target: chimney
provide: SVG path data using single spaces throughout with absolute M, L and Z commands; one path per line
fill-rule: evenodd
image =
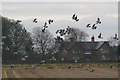
M 74 37 L 70 37 L 70 42 L 74 42 Z
M 91 37 L 91 41 L 93 44 L 95 39 L 94 35 Z

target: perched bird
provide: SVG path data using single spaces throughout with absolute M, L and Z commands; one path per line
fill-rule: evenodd
M 98 38 L 103 39 L 102 35 L 101 37 L 101 32 L 98 36 Z
M 50 24 L 54 21 L 50 19 L 48 21 L 49 25 Z
M 118 40 L 117 34 L 116 33 L 114 38 L 113 36 L 114 39 Z
M 37 23 L 37 18 L 36 18 L 32 21 L 35 23 Z
M 97 29 L 97 28 L 96 24 L 93 24 L 92 29 Z
M 17 20 L 16 23 L 17 24 L 23 21 L 20 20 Z
M 41 64 L 46 63 L 46 60 L 41 60 Z
M 90 68 L 91 67 L 87 67 L 86 70 L 89 70 Z
M 86 28 L 87 26 L 87 28 L 91 27 L 90 24 L 87 24 Z
M 113 69 L 113 67 L 110 63 L 110 69 Z
M 90 72 L 94 72 L 95 70 L 94 69 L 90 69 Z
M 71 65 L 69 65 L 68 68 L 69 70 L 71 67 Z
M 96 24 L 101 24 L 100 18 L 98 18 L 96 22 Z
M 15 68 L 16 65 L 12 64 L 11 67 L 11 69 Z

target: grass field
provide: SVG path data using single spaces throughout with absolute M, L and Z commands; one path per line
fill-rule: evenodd
M 16 64 L 16 67 L 13 69 L 10 68 L 10 64 L 8 65 L 2 65 L 2 77 L 5 78 L 117 78 L 118 76 L 118 65 L 117 63 L 80 63 L 82 64 L 78 63 L 72 63 L 70 64 Z M 93 72 L 89 72 L 89 70 L 86 70 L 86 67 L 90 67 L 91 69 L 95 69 L 95 71 Z M 115 67 L 112 69 L 109 68 L 110 64 L 111 64 Z M 68 65 L 71 65 L 72 67 L 71 69 L 67 69 Z M 36 66 L 37 67 L 32 67 L 32 66 Z

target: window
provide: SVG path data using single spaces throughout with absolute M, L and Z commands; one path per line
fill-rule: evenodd
M 71 52 L 75 54 L 80 53 L 80 50 L 74 50 Z
M 67 52 L 69 52 L 65 49 L 62 51 Z
M 64 58 L 61 58 L 62 61 L 64 61 Z
M 74 61 L 75 60 L 79 60 L 79 57 L 72 57 Z
M 101 53 L 109 53 L 109 50 L 107 50 L 102 48 L 100 49 Z
M 75 53 L 75 51 L 74 49 L 72 53 Z
M 103 54 L 101 59 L 104 60 L 108 60 L 110 59 Z
M 80 50 L 77 52 L 80 53 Z
M 100 51 L 103 51 L 103 48 L 101 48 Z
M 85 51 L 85 54 L 91 54 L 91 51 Z

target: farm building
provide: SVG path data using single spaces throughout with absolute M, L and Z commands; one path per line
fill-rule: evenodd
M 95 60 L 95 61 L 99 61 L 103 60 L 101 61 L 107 60 L 105 61 L 111 60 L 115 60 L 117 59 L 117 55 L 116 57 L 114 53 L 113 55 L 113 48 L 110 46 L 108 41 L 98 41 L 91 40 L 91 41 L 82 42 L 84 41 L 79 42 L 75 41 L 69 42 L 63 42 L 63 47 L 64 45 L 63 51 L 61 55 L 62 55 L 62 60 L 64 57 L 64 60 L 74 60 L 76 62 L 83 59 L 86 61 Z

